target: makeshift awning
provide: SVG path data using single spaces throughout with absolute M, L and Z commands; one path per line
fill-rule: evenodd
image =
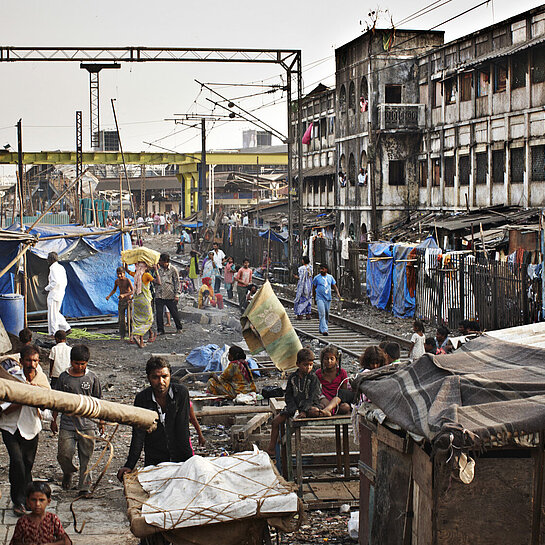
M 439 448 L 476 449 L 490 441 L 516 442 L 518 436 L 545 430 L 545 349 L 503 341 L 488 335 L 484 335 L 467 343 L 452 354 L 436 356 L 426 354 L 414 363 L 396 365 L 365 373 L 360 384 L 360 390 L 383 411 L 387 419 L 405 430 L 426 438 Z
M 267 229 L 267 230 L 259 232 L 259 236 L 268 239 L 270 236 L 270 240 L 283 243 L 287 242 L 287 238 L 286 238 L 282 235 L 271 230 L 272 229 Z

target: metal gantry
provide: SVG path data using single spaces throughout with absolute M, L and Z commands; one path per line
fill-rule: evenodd
M 302 178 L 302 128 L 301 109 L 302 87 L 302 50 L 290 49 L 222 48 L 160 48 L 139 46 L 119 47 L 42 47 L 0 46 L 0 62 L 69 62 L 92 63 L 151 62 L 183 62 L 279 64 L 286 72 L 288 140 L 288 194 L 289 212 L 288 217 L 290 237 L 289 242 L 289 261 L 293 264 L 294 254 L 294 218 L 296 216 L 300 234 L 296 250 L 296 256 L 301 257 L 302 245 L 303 212 L 301 200 Z M 297 217 L 294 213 L 294 201 L 297 205 Z M 294 103 L 296 107 L 292 110 Z

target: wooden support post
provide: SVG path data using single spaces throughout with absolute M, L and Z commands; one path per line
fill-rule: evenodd
M 298 489 L 298 494 L 301 498 L 303 493 L 302 482 L 303 473 L 302 464 L 302 459 L 301 436 L 301 428 L 297 427 L 295 430 L 295 438 L 296 460 L 296 481 Z M 287 463 L 291 463 L 291 459 L 290 461 Z
M 344 470 L 344 476 L 349 478 L 350 474 L 350 457 L 349 442 L 348 425 L 344 423 L 342 427 L 343 437 L 343 448 Z
M 286 454 L 287 462 L 286 466 L 287 470 L 287 481 L 293 481 L 293 472 L 292 449 L 292 442 L 291 444 L 293 429 L 291 424 L 291 420 L 292 419 L 288 418 L 285 425 L 286 433 Z
M 540 431 L 539 436 L 539 443 L 537 451 L 535 466 L 534 477 L 533 499 L 532 506 L 532 524 L 531 545 L 539 545 L 541 542 L 541 520 L 543 497 L 543 488 L 544 470 L 545 456 L 544 449 L 545 445 L 543 444 L 545 433 Z
M 340 473 L 342 469 L 341 450 L 341 444 L 340 425 L 335 425 L 335 432 L 336 454 L 336 463 L 337 471 Z

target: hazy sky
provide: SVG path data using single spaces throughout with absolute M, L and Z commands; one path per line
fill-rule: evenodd
M 360 23 L 377 4 L 351 0 L 339 2 L 318 0 L 260 2 L 247 0 L 194 2 L 119 0 L 84 2 L 80 0 L 0 0 L 0 44 L 4 46 L 133 46 L 295 48 L 303 50 L 304 82 L 307 92 L 318 82 L 334 83 L 334 49 L 358 36 L 365 29 Z M 193 79 L 208 82 L 243 83 L 253 82 L 280 83 L 278 66 L 181 63 L 144 63 L 139 65 L 123 64 L 121 69 L 101 72 L 101 128 L 114 127 L 110 99 L 115 97 L 123 147 L 131 151 L 161 151 L 144 143 L 150 142 L 178 151 L 194 151 L 200 148 L 200 133 L 164 120 L 176 113 L 211 111 L 211 105 Z M 89 85 L 87 72 L 79 68 L 79 63 L 17 63 L 0 63 L 0 146 L 9 143 L 16 149 L 16 132 L 14 126 L 19 118 L 23 118 L 25 150 L 75 149 L 74 124 L 75 110 L 82 109 L 84 124 L 84 149 L 89 149 Z M 518 2 L 496 0 L 438 28 L 446 32 L 446 42 L 539 5 L 538 1 L 522 0 Z M 401 26 L 405 28 L 429 29 L 481 2 L 465 0 L 438 0 L 436 9 Z M 285 103 L 278 92 L 239 101 L 247 110 L 262 106 L 254 113 L 285 132 Z M 209 149 L 234 148 L 242 145 L 241 130 L 252 127 L 248 123 L 233 122 L 212 129 L 208 137 Z M 388 10 L 396 24 L 425 6 L 431 6 L 432 0 L 417 3 L 398 0 L 388 0 L 377 5 Z M 224 87 L 219 92 L 233 98 L 256 92 L 254 87 Z M 263 107 L 276 99 L 279 105 Z M 0 177 L 9 173 L 0 167 Z M 386 18 L 378 26 L 388 26 Z

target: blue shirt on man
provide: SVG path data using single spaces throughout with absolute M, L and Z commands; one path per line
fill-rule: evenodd
M 313 285 L 316 289 L 316 300 L 320 299 L 326 301 L 332 301 L 332 286 L 336 284 L 336 282 L 332 275 L 328 273 L 324 277 L 320 274 L 314 277 L 313 281 Z

